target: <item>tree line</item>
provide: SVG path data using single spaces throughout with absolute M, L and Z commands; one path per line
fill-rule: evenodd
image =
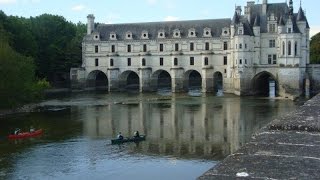
M 71 67 L 76 67 L 80 65 L 82 56 L 81 45 L 82 39 L 86 31 L 86 25 L 81 23 L 75 24 L 67 21 L 64 17 L 55 15 L 45 14 L 35 17 L 28 18 L 12 16 L 8 16 L 2 11 L 0 11 L 0 100 L 0 108 L 9 107 L 13 107 L 25 103 L 33 101 L 40 98 L 42 90 L 49 86 L 49 82 L 54 82 L 57 78 L 56 73 L 68 73 Z

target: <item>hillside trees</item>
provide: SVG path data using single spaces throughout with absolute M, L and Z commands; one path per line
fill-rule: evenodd
M 310 47 L 310 62 L 313 64 L 320 64 L 320 33 L 317 34 L 311 38 Z

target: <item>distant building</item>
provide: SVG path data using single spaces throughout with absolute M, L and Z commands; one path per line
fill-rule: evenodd
M 294 12 L 292 0 L 287 3 L 270 3 L 266 0 L 261 4 L 257 4 L 253 1 L 248 2 L 243 11 L 240 6 L 236 7 L 233 19 L 216 19 L 185 21 L 136 23 L 128 24 L 98 24 L 95 28 L 94 15 L 88 15 L 87 35 L 83 39 L 82 47 L 83 51 L 83 61 L 82 68 L 73 68 L 70 75 L 74 87 L 89 87 L 104 86 L 110 91 L 117 91 L 129 88 L 138 88 L 141 92 L 148 91 L 154 91 L 162 87 L 169 87 L 174 92 L 186 91 L 190 88 L 201 88 L 202 92 L 212 92 L 220 89 L 227 93 L 233 93 L 239 95 L 269 95 L 269 90 L 273 88 L 277 95 L 285 97 L 296 97 L 304 91 L 305 79 L 310 78 L 307 74 L 307 67 L 309 63 L 309 34 L 310 28 L 304 11 L 301 6 L 296 14 Z

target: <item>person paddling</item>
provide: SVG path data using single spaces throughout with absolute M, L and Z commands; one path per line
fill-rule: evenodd
M 121 132 L 119 132 L 117 137 L 119 140 L 123 140 L 123 134 L 122 136 Z
M 134 138 L 136 138 L 140 137 L 139 131 L 135 131 L 134 134 Z
M 18 135 L 19 134 L 21 130 L 18 128 L 16 128 L 14 132 L 15 135 Z

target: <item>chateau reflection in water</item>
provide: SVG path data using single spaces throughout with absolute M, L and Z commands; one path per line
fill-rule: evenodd
M 72 109 L 81 112 L 84 123 L 84 134 L 90 137 L 105 137 L 109 139 L 115 137 L 119 131 L 125 136 L 129 136 L 133 135 L 134 131 L 139 130 L 141 134 L 147 134 L 147 140 L 137 146 L 138 149 L 144 153 L 180 156 L 187 157 L 200 157 L 220 160 L 236 150 L 241 146 L 251 137 L 252 133 L 260 128 L 271 120 L 276 116 L 287 111 L 286 103 L 293 103 L 290 101 L 282 102 L 265 99 L 244 98 L 232 96 L 228 97 L 181 97 L 175 96 L 165 99 L 149 99 L 142 96 L 138 99 L 140 100 L 117 103 L 112 103 L 107 106 L 85 107 L 75 107 Z

